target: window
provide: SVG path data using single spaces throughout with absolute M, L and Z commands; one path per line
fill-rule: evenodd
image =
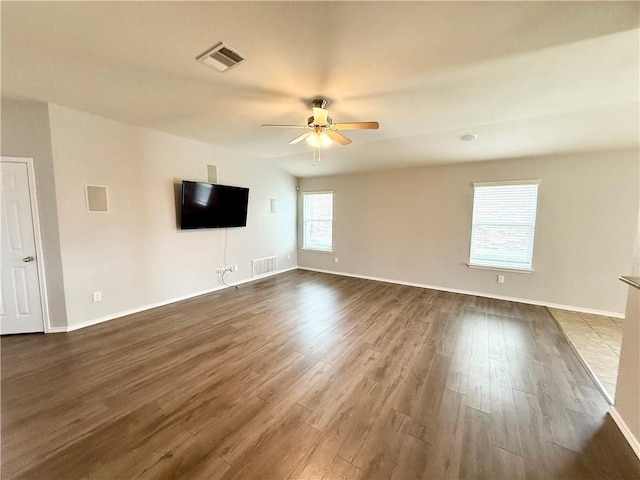
M 469 265 L 474 266 L 521 270 L 531 270 L 537 205 L 538 180 L 491 183 L 474 183 L 474 199 L 470 256 Z
M 333 194 L 332 192 L 316 192 L 314 193 L 303 193 L 303 249 L 325 251 L 332 251 Z

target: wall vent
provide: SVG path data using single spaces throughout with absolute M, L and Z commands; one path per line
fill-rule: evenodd
M 198 61 L 218 71 L 223 72 L 237 65 L 245 60 L 242 54 L 228 45 L 221 42 L 197 58 Z
M 278 268 L 277 265 L 277 257 L 275 256 L 252 260 L 252 277 L 258 277 L 263 276 L 273 272 L 276 272 Z

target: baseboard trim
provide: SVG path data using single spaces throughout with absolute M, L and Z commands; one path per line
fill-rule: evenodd
M 66 331 L 70 332 L 85 328 L 126 316 L 174 303 L 202 295 L 214 292 L 229 287 L 220 286 L 186 295 L 159 302 L 138 307 L 113 314 L 73 324 L 68 326 Z
M 146 305 L 132 309 L 78 323 L 64 327 L 55 327 L 49 330 L 49 333 L 62 333 L 71 332 L 92 326 L 112 320 L 144 311 L 174 303 L 218 291 L 228 288 L 237 286 L 269 277 L 297 269 L 297 267 L 291 267 L 291 268 L 280 270 L 255 278 L 250 278 L 229 284 L 228 286 L 222 285 L 209 289 L 174 298 L 168 300 Z
M 609 409 L 609 414 L 616 424 L 638 458 L 640 459 L 640 442 L 635 437 L 631 431 L 614 406 Z
M 317 272 L 383 282 L 402 285 L 448 292 L 475 296 L 492 299 L 509 301 L 533 305 L 592 314 L 601 315 L 617 318 L 624 318 L 624 313 L 598 310 L 575 306 L 565 305 L 546 302 L 528 299 L 490 294 L 482 292 L 471 291 L 438 286 L 377 277 L 327 270 L 298 266 L 298 269 Z
M 49 327 L 48 331 L 44 333 L 66 333 L 67 331 L 67 327 L 61 326 L 63 327 L 58 326 L 56 327 Z

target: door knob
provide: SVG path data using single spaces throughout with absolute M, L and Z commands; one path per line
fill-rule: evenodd
M 34 261 L 36 259 L 32 256 L 28 256 L 23 258 L 23 262 L 27 262 L 26 263 Z

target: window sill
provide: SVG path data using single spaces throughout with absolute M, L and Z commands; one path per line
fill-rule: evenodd
M 467 263 L 466 265 L 470 268 L 477 269 L 481 269 L 499 271 L 509 272 L 516 273 L 529 274 L 535 271 L 531 269 L 519 269 L 502 267 L 490 266 L 478 265 Z
M 334 253 L 334 251 L 332 250 L 310 249 L 312 248 L 300 248 L 299 250 L 308 252 L 327 253 Z

